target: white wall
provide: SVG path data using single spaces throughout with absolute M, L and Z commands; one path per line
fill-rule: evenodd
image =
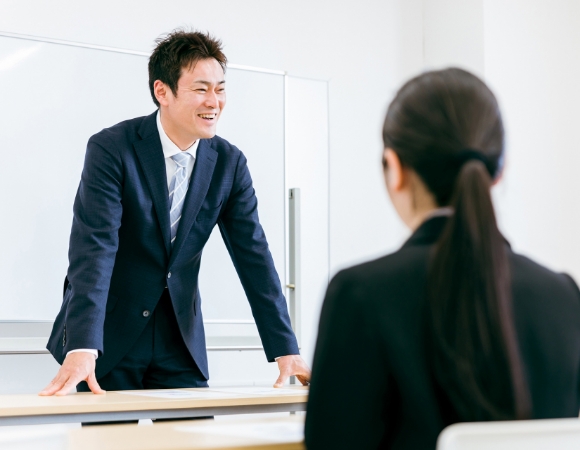
M 482 76 L 484 75 L 484 42 L 483 35 L 484 27 L 483 18 L 484 0 L 423 0 L 423 30 L 424 62 L 425 68 L 432 69 L 450 66 L 458 66 Z
M 580 122 L 580 58 L 580 2 L 575 0 L 425 0 L 424 28 L 425 32 L 425 62 L 429 67 L 462 66 L 482 76 L 498 97 L 503 114 L 506 130 L 507 165 L 502 182 L 493 190 L 500 227 L 516 251 L 526 254 L 555 270 L 569 272 L 580 282 L 580 209 L 576 198 L 580 188 L 580 178 L 577 174 L 580 161 L 576 128 Z
M 503 186 L 498 189 L 497 196 L 501 225 L 515 249 L 531 256 L 553 269 L 569 272 L 580 282 L 580 204 L 577 199 L 580 188 L 580 150 L 577 130 L 580 123 L 580 25 L 580 2 L 573 0 L 511 0 L 507 2 L 499 0 L 485 0 L 485 58 L 486 78 L 499 97 L 507 130 L 507 166 Z

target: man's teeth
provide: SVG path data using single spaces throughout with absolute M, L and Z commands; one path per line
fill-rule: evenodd
M 199 117 L 206 119 L 211 119 L 215 118 L 216 114 L 215 113 L 213 114 L 199 114 Z

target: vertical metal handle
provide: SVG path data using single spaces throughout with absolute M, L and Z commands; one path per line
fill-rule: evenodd
M 300 208 L 300 203 L 301 197 L 299 188 L 291 188 L 289 191 L 289 283 L 286 285 L 289 290 L 289 312 L 292 325 L 294 331 L 299 345 L 301 341 L 300 333 L 301 327 L 301 241 L 300 225 L 301 221 Z

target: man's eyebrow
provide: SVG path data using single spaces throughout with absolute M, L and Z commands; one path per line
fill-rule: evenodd
M 209 86 L 211 86 L 213 83 L 209 81 L 201 80 L 196 80 L 192 83 L 197 84 L 203 84 Z M 221 81 L 216 84 L 220 85 L 225 84 L 225 80 L 221 80 Z

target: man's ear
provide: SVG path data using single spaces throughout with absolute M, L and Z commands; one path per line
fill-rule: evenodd
M 156 98 L 160 105 L 165 106 L 169 106 L 168 96 L 172 94 L 170 90 L 161 80 L 156 80 L 154 83 L 153 90 Z
M 407 175 L 401 163 L 399 156 L 390 148 L 386 148 L 383 155 L 385 163 L 384 175 L 386 184 L 388 189 L 393 192 L 398 192 L 403 188 L 406 182 L 406 177 Z

